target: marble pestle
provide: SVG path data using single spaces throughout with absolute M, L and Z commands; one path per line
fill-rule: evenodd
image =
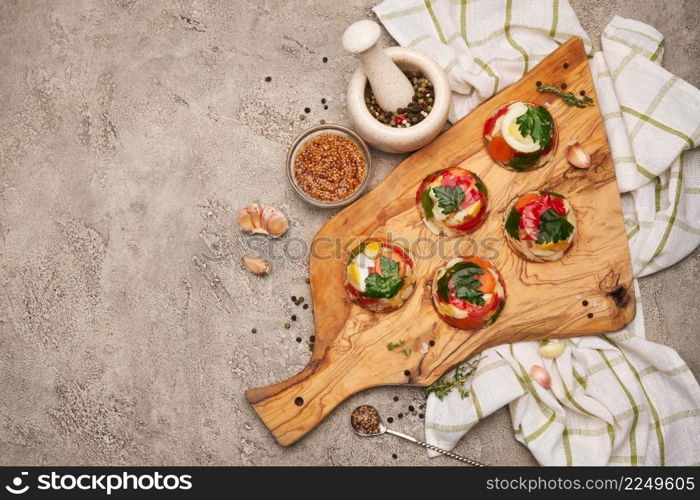
M 366 74 L 377 102 L 383 110 L 394 112 L 399 108 L 408 105 L 412 100 L 414 93 L 413 86 L 407 77 L 385 52 L 378 42 L 381 32 L 379 25 L 371 20 L 361 20 L 350 25 L 343 34 L 342 43 L 345 50 L 358 58 L 363 69 Z

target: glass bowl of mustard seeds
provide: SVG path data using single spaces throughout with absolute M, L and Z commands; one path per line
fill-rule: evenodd
M 325 124 L 308 129 L 298 136 L 290 147 L 287 157 L 287 173 L 292 186 L 299 196 L 312 205 L 327 208 L 336 208 L 350 204 L 361 196 L 367 185 L 371 166 L 371 158 L 367 145 L 358 135 L 348 128 L 332 124 Z

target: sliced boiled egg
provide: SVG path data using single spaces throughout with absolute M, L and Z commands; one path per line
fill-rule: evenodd
M 357 264 L 353 262 L 348 266 L 347 273 L 349 279 L 352 284 L 357 288 L 361 282 L 360 275 L 360 269 Z
M 481 208 L 482 203 L 480 199 L 467 208 L 467 214 L 471 217 L 475 217 L 478 213 Z
M 347 275 L 349 280 L 356 289 L 361 292 L 365 292 L 365 280 L 369 275 L 369 267 L 374 266 L 374 259 L 370 258 L 363 253 L 359 253 L 348 266 L 347 271 Z
M 528 106 L 522 102 L 516 102 L 510 106 L 501 123 L 501 130 L 503 137 L 509 146 L 518 152 L 527 153 L 532 153 L 541 149 L 539 143 L 536 142 L 529 136 L 524 137 L 520 132 L 517 119 L 528 111 Z
M 365 245 L 364 252 L 368 257 L 372 259 L 376 258 L 380 251 L 382 247 L 381 243 L 379 242 L 371 242 Z

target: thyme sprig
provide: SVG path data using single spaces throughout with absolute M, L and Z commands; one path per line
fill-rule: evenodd
M 544 85 L 544 84 L 537 87 L 537 91 L 541 93 L 547 92 L 548 93 L 552 93 L 560 97 L 567 105 L 582 108 L 594 105 L 593 104 L 593 99 L 585 95 L 579 98 L 571 92 L 563 92 L 553 85 Z
M 468 382 L 475 372 L 482 357 L 481 356 L 473 362 L 468 362 L 455 369 L 451 378 L 443 377 L 430 386 L 426 390 L 426 395 L 433 393 L 441 400 L 450 393 L 453 389 L 457 389 L 461 398 L 464 399 L 469 395 L 469 391 L 465 388 L 465 384 Z

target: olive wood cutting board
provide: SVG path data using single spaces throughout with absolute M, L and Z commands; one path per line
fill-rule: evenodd
M 314 237 L 310 260 L 311 292 L 315 317 L 315 345 L 309 364 L 298 374 L 280 383 L 248 390 L 245 396 L 281 446 L 292 444 L 310 431 L 341 402 L 365 388 L 383 385 L 429 386 L 453 367 L 488 347 L 526 340 L 590 335 L 620 330 L 635 317 L 635 304 L 631 264 L 615 172 L 582 40 L 574 37 L 548 56 L 517 83 L 494 96 L 425 147 L 405 159 L 380 185 L 332 218 Z M 493 326 L 465 332 L 449 326 L 436 315 L 430 299 L 430 281 L 435 270 L 445 259 L 474 253 L 492 261 L 505 279 L 507 296 L 505 308 Z M 344 267 L 348 254 L 365 236 L 387 236 L 409 242 L 415 263 L 416 290 L 403 307 L 391 313 L 371 313 L 350 302 L 344 289 Z M 510 201 L 520 193 L 545 189 L 566 195 L 577 214 L 577 241 L 561 261 L 547 263 L 528 263 L 512 253 L 503 234 L 504 211 Z M 493 163 L 482 140 L 483 125 L 491 112 L 514 99 L 547 104 L 559 128 L 559 143 L 554 160 L 535 172 L 511 172 Z M 488 188 L 490 212 L 485 224 L 468 238 L 456 239 L 436 236 L 425 227 L 415 205 L 415 193 L 424 176 L 438 169 L 457 166 L 472 170 L 480 176 Z M 596 105 L 585 108 L 568 107 L 557 95 L 536 92 L 536 81 L 548 84 L 566 83 L 573 92 L 584 90 Z M 574 169 L 566 160 L 567 144 L 574 139 L 579 141 L 592 156 L 590 169 Z M 403 340 L 411 355 L 386 349 L 388 343 Z

